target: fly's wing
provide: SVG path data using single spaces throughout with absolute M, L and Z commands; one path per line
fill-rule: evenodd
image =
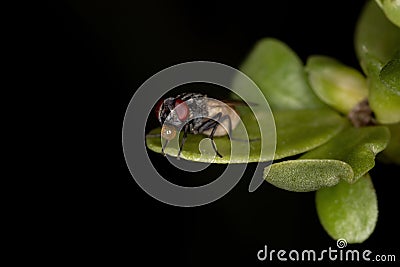
M 223 100 L 221 101 L 233 108 L 236 106 L 256 106 L 257 104 L 249 102 L 250 103 L 243 102 L 245 101 L 230 99 L 226 99 L 228 100 Z

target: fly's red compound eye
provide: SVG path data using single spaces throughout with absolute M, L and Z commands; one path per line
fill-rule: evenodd
M 181 100 L 182 99 L 177 99 L 175 102 L 175 107 L 174 109 L 180 121 L 184 121 L 188 118 L 190 111 L 189 113 L 189 108 L 185 101 Z
M 160 100 L 159 100 L 155 108 L 155 113 L 158 120 L 160 120 L 161 109 L 164 102 L 164 100 L 162 99 Z

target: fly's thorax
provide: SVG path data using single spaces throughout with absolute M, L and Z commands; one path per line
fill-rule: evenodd
M 206 96 L 202 96 L 200 97 L 196 97 L 191 99 L 186 102 L 188 104 L 190 112 L 189 119 L 190 120 L 194 120 L 202 118 L 208 117 L 208 113 L 207 104 L 208 99 Z
M 163 102 L 167 112 L 169 113 L 164 122 L 174 126 L 178 129 L 181 129 L 186 123 L 192 122 L 191 124 L 198 122 L 204 118 L 208 116 L 207 103 L 207 98 L 205 95 L 194 93 L 189 93 L 180 95 L 175 98 L 170 98 Z

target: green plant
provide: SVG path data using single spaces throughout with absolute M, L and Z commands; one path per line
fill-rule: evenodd
M 310 56 L 305 66 L 289 47 L 278 40 L 269 38 L 259 41 L 242 65 L 241 70 L 246 74 L 259 86 L 269 103 L 275 118 L 277 142 L 275 157 L 275 162 L 264 176 L 265 180 L 282 189 L 299 192 L 316 191 L 316 207 L 321 223 L 330 236 L 335 239 L 344 238 L 351 243 L 359 243 L 365 241 L 373 231 L 378 217 L 377 198 L 368 172 L 374 167 L 376 154 L 383 161 L 400 164 L 400 31 L 399 24 L 400 12 L 399 1 L 375 1 L 370 1 L 366 5 L 359 19 L 355 34 L 355 49 L 364 74 L 331 58 L 324 56 Z M 198 144 L 204 137 L 196 135 L 188 139 L 181 157 L 188 160 L 221 163 L 236 163 L 262 161 L 268 160 L 259 157 L 260 148 L 255 141 L 250 147 L 250 158 L 237 155 L 231 159 L 228 155 L 221 158 L 202 156 L 198 150 Z M 251 139 L 259 136 L 257 122 L 248 109 L 241 108 L 240 113 Z M 214 139 L 221 154 L 229 155 L 230 139 L 226 136 Z M 161 152 L 160 138 L 147 137 L 147 148 L 157 152 Z M 167 154 L 176 155 L 177 151 L 167 149 Z M 151 133 L 159 133 L 161 128 L 156 128 Z M 241 86 L 239 80 L 232 86 Z

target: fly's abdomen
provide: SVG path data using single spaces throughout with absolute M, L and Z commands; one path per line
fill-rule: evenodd
M 231 130 L 235 129 L 238 124 L 240 120 L 239 116 L 233 108 L 221 101 L 213 99 L 207 99 L 207 109 L 208 113 L 207 118 L 212 118 L 219 122 L 215 132 L 213 136 L 225 136 L 231 127 Z M 210 135 L 213 129 L 209 129 L 202 132 L 203 134 Z

